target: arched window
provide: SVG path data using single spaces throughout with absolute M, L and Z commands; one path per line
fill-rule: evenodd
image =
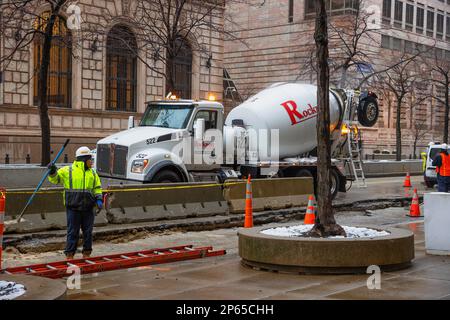
M 108 34 L 107 41 L 106 76 L 106 109 L 110 110 L 136 112 L 136 98 L 137 76 L 137 44 L 136 39 L 132 32 L 125 26 L 121 25 L 117 25 L 112 28 Z
M 47 84 L 48 106 L 53 107 L 62 107 L 71 108 L 71 82 L 72 72 L 71 33 L 66 27 L 66 22 L 62 17 L 58 17 L 55 22 L 50 53 L 50 60 Z M 33 76 L 34 90 L 34 105 L 39 105 L 40 101 L 39 92 L 40 88 L 39 75 L 42 59 L 43 43 L 44 41 L 43 34 L 38 33 L 35 38 L 33 45 L 34 77 Z M 35 22 L 35 28 L 45 31 L 46 22 L 50 16 L 50 12 L 44 12 Z
M 176 56 L 173 61 L 172 72 L 172 76 L 173 86 L 168 78 L 166 82 L 166 93 L 171 92 L 182 98 L 187 99 L 191 99 L 192 59 L 192 51 L 188 44 L 182 39 L 177 39 L 175 44 Z

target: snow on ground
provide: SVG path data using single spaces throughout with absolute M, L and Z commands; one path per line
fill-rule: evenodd
M 311 230 L 313 225 L 298 225 L 294 226 L 284 227 L 279 227 L 270 229 L 266 229 L 260 232 L 267 235 L 285 237 L 298 237 Z M 380 231 L 372 229 L 361 227 L 355 227 L 343 226 L 348 238 L 370 238 L 384 236 L 391 234 L 386 231 Z M 335 236 L 329 238 L 345 238 L 342 236 Z
M 26 290 L 24 286 L 20 284 L 18 284 L 14 282 L 2 281 L 0 279 L 0 300 L 12 300 L 16 298 L 25 294 Z

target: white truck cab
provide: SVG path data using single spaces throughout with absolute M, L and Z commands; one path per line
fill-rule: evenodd
M 442 148 L 442 144 L 438 142 L 436 142 L 438 143 L 430 142 L 427 149 L 426 170 L 425 168 L 424 179 L 425 183 L 428 188 L 433 188 L 437 183 L 437 178 L 436 167 L 432 165 L 432 163 L 435 158 L 440 152 Z M 448 150 L 449 154 L 450 152 L 450 147 Z
M 188 165 L 181 159 L 179 154 L 172 152 L 183 139 L 194 137 L 196 126 L 203 126 L 203 128 L 198 128 L 202 133 L 206 130 L 213 129 L 222 130 L 224 119 L 224 109 L 222 104 L 212 101 L 176 100 L 169 100 L 165 101 L 147 102 L 147 108 L 138 126 L 115 134 L 98 141 L 96 153 L 96 168 L 98 173 L 104 177 L 141 182 L 153 182 L 158 183 L 191 181 L 189 170 L 195 169 L 201 170 L 203 165 Z M 210 163 L 206 169 L 211 170 Z

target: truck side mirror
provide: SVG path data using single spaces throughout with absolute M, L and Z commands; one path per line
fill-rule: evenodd
M 129 116 L 128 121 L 128 129 L 134 128 L 134 116 Z
M 194 136 L 196 140 L 202 140 L 204 135 L 205 129 L 205 119 L 201 118 L 200 118 L 196 120 L 194 124 Z

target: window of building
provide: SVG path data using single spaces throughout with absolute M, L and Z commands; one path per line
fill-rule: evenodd
M 306 16 L 314 16 L 315 14 L 315 0 L 306 0 L 305 3 L 305 12 Z
M 330 15 L 340 15 L 350 13 L 355 13 L 358 9 L 360 0 L 326 0 L 326 9 Z M 305 18 L 311 18 L 315 16 L 315 6 L 316 0 L 305 0 Z
M 47 80 L 47 102 L 49 107 L 62 107 L 71 108 L 71 85 L 72 71 L 71 48 L 71 33 L 66 27 L 66 22 L 62 17 L 58 17 L 55 22 L 51 47 L 50 52 L 50 61 Z M 33 82 L 34 88 L 33 101 L 34 105 L 40 105 L 40 100 L 39 94 L 40 90 L 39 74 L 42 58 L 43 43 L 44 41 L 43 34 L 37 32 L 33 44 L 33 51 L 34 73 Z M 50 16 L 50 12 L 44 12 L 35 22 L 35 28 L 39 30 L 44 31 L 46 27 L 46 22 Z
M 288 7 L 289 7 L 288 10 L 289 10 L 288 13 L 288 22 L 291 23 L 293 22 L 294 16 L 294 2 L 293 0 L 289 0 Z
M 400 28 L 402 27 L 403 15 L 403 2 L 397 0 L 395 1 L 394 14 L 394 26 Z
M 410 41 L 406 41 L 406 39 L 404 43 L 405 45 L 405 49 L 404 49 L 406 53 L 410 54 L 414 54 L 415 52 L 415 43 Z
M 345 2 L 347 1 L 343 0 L 332 0 L 331 5 L 331 9 L 332 11 L 337 10 L 341 10 L 345 8 Z
M 437 37 L 442 38 L 443 38 L 444 26 L 444 17 L 443 13 L 438 13 L 436 19 L 436 29 Z
M 391 20 L 391 12 L 392 0 L 383 0 L 382 17 L 382 19 L 383 23 L 388 24 L 390 24 Z
M 449 43 L 450 41 L 450 13 L 447 13 L 446 22 L 446 39 Z
M 192 51 L 189 45 L 182 38 L 177 39 L 175 44 L 175 48 L 179 48 L 176 53 L 176 56 L 173 61 L 172 70 L 172 75 L 173 85 L 166 79 L 166 93 L 173 92 L 171 93 L 175 95 L 184 99 L 191 99 L 192 70 Z
M 397 38 L 393 38 L 393 44 L 392 49 L 396 51 L 401 51 L 402 49 L 402 40 Z
M 413 27 L 414 19 L 414 6 L 411 4 L 407 3 L 406 6 L 406 19 L 405 26 L 407 30 L 412 31 Z
M 416 20 L 416 32 L 421 34 L 423 33 L 424 23 L 424 9 L 419 7 L 417 7 Z
M 447 61 L 448 59 L 450 62 L 450 52 L 448 49 L 445 53 L 445 57 Z
M 435 14 L 433 8 L 429 8 L 429 9 L 427 12 L 427 35 L 431 37 L 433 37 L 434 33 L 434 18 Z
M 381 47 L 383 48 L 390 49 L 391 47 L 390 43 L 390 39 L 391 37 L 386 35 L 382 35 Z
M 126 26 L 120 25 L 115 25 L 109 32 L 107 37 L 106 58 L 106 110 L 136 112 L 137 66 L 137 44 L 135 36 Z

